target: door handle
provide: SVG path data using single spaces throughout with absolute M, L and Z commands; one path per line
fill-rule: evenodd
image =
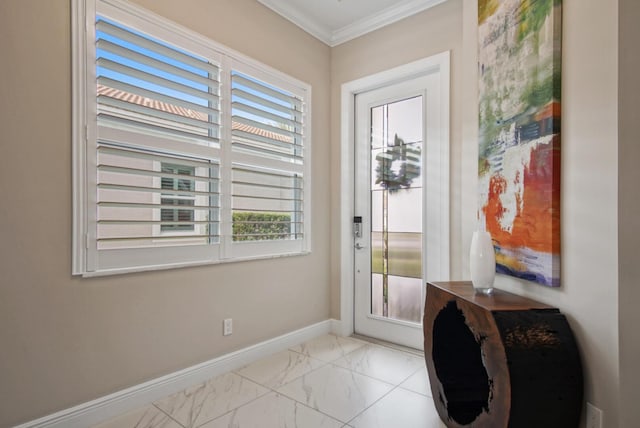
M 358 250 L 366 248 L 366 246 L 361 246 L 360 243 L 355 243 L 355 244 L 354 248 Z

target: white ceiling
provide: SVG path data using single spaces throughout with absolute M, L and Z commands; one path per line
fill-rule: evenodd
M 312 35 L 330 46 L 335 46 L 439 4 L 447 0 L 258 0 L 258 1 L 297 25 Z

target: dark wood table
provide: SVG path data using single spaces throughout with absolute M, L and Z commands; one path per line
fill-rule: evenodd
M 576 342 L 566 318 L 558 309 L 542 303 L 496 289 L 493 295 L 476 294 L 470 282 L 428 282 L 423 324 L 425 357 L 435 406 L 442 420 L 448 427 L 527 428 L 567 428 L 578 427 L 581 413 L 583 390 L 582 367 Z

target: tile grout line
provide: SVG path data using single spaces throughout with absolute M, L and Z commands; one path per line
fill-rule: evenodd
M 387 381 L 359 372 L 355 370 L 337 365 L 335 362 L 347 356 L 360 350 L 364 347 L 369 346 L 379 347 L 415 356 L 413 352 L 408 352 L 378 343 L 353 337 L 344 337 L 348 340 L 353 338 L 355 342 L 361 342 L 360 346 L 354 349 L 328 361 L 298 351 L 294 349 L 288 348 L 286 350 L 305 357 L 317 362 L 321 363 L 321 365 L 276 387 L 267 386 L 238 372 L 254 363 L 248 364 L 240 368 L 232 370 L 228 372 L 233 374 L 245 380 L 260 386 L 267 391 L 239 406 L 229 410 L 222 414 L 210 420 L 204 421 L 197 425 L 186 426 L 180 422 L 153 402 L 150 404 L 164 414 L 182 428 L 197 428 L 228 415 L 272 393 L 290 400 L 293 402 L 303 406 L 342 424 L 349 427 L 349 423 L 399 387 L 404 382 L 421 369 L 417 369 L 408 376 L 402 380 L 396 385 Z M 343 421 L 327 413 L 312 407 L 305 403 L 278 391 L 281 388 L 329 365 L 333 368 L 343 369 L 355 374 L 386 384 L 392 387 L 391 389 L 348 421 Z M 203 382 L 206 383 L 216 378 L 215 377 Z
M 203 422 L 196 426 L 192 427 L 192 428 L 198 428 L 225 416 L 239 409 L 264 397 L 270 393 L 272 389 L 260 383 L 246 377 L 238 373 L 233 370 L 227 373 L 231 373 L 243 379 L 259 386 L 263 388 L 267 389 L 267 391 L 238 406 L 234 408 L 230 409 L 222 414 L 212 419 Z M 184 427 L 187 428 L 191 428 L 191 427 Z
M 208 423 L 220 418 L 228 414 L 252 403 L 262 398 L 271 393 L 275 393 L 277 395 L 285 398 L 325 416 L 344 425 L 348 425 L 348 423 L 344 422 L 333 416 L 312 407 L 296 399 L 278 391 L 272 387 L 259 383 L 244 376 L 238 373 L 234 373 L 245 379 L 255 383 L 269 390 L 269 391 L 240 406 L 225 413 L 205 423 Z M 315 359 L 324 363 L 323 365 L 304 374 L 276 388 L 280 388 L 312 372 L 331 364 Z
M 394 387 L 378 399 L 364 409 L 346 423 L 348 426 L 356 419 L 364 413 L 393 392 L 399 389 L 414 394 L 433 400 L 433 398 L 417 392 L 402 387 L 400 386 L 421 369 L 417 369 L 417 370 L 405 378 L 396 385 L 391 384 L 387 382 L 386 383 Z M 370 378 L 376 380 L 380 380 L 367 375 L 360 374 Z M 359 375 L 360 373 L 350 370 Z
M 344 424 L 346 423 L 332 416 L 311 407 L 293 398 L 279 392 L 275 389 L 262 383 L 256 381 L 242 374 L 238 373 L 238 371 L 252 364 L 252 363 L 237 369 L 232 370 L 226 373 L 232 373 L 248 381 L 267 389 L 267 392 L 259 395 L 251 400 L 220 415 L 210 420 L 205 421 L 195 426 L 189 427 L 185 426 L 153 402 L 150 404 L 160 411 L 181 427 L 184 428 L 197 428 L 211 422 L 254 402 L 272 392 L 273 392 L 280 396 L 284 397 L 326 416 L 332 419 Z M 277 387 L 280 388 L 310 373 L 325 367 L 341 357 L 339 357 L 331 361 L 322 360 L 303 353 L 290 348 L 285 349 L 285 351 L 290 351 L 308 358 L 315 361 L 322 363 L 320 366 L 289 381 L 288 382 Z M 217 376 L 204 382 L 205 384 L 219 376 Z M 224 374 L 219 375 L 223 376 Z
M 169 419 L 173 421 L 181 427 L 184 428 L 188 428 L 173 417 L 168 413 L 164 411 L 164 410 L 156 405 L 154 401 L 150 404 L 162 413 L 166 415 Z
M 393 386 L 393 388 L 388 391 L 388 392 L 384 394 L 368 406 L 366 407 L 347 422 L 345 422 L 349 425 L 356 419 L 361 415 L 372 407 L 390 394 L 399 387 L 397 386 Z
M 309 356 L 305 354 L 297 353 L 300 355 L 302 355 L 312 360 L 322 363 L 320 366 L 294 378 L 281 385 L 275 388 L 280 388 L 291 383 L 308 374 L 318 370 L 322 368 L 331 363 L 315 358 Z M 255 383 L 263 387 L 271 390 L 277 393 L 277 390 L 270 386 L 268 386 L 250 378 L 234 370 L 232 372 L 243 378 Z M 249 366 L 247 365 L 237 370 L 240 370 Z M 295 350 L 291 352 L 296 352 Z
M 238 371 L 256 362 L 254 362 L 220 375 L 206 380 L 202 383 L 204 384 L 218 377 L 231 373 L 245 380 L 260 386 L 268 390 L 263 394 L 261 394 L 247 402 L 242 404 L 239 406 L 229 410 L 222 414 L 210 420 L 205 421 L 195 426 L 188 427 L 181 423 L 171 415 L 155 404 L 158 400 L 150 404 L 183 428 L 197 428 L 211 422 L 239 409 L 244 406 L 248 405 L 272 392 L 296 402 L 298 401 L 278 392 L 277 390 L 269 386 L 265 385 L 239 373 Z M 330 363 L 296 351 L 288 347 L 285 351 L 290 351 L 308 358 L 315 361 L 322 363 L 319 367 L 299 376 L 280 386 L 278 388 L 290 383 L 311 372 L 326 366 Z M 343 422 L 329 415 L 325 415 L 327 416 L 342 423 Z M 192 386 L 185 388 L 187 389 Z
M 195 419 L 192 424 L 183 424 L 169 413 L 156 404 L 158 402 L 200 384 L 189 386 L 182 390 L 168 396 L 152 401 L 149 405 L 163 414 L 180 427 L 183 428 L 197 428 L 223 417 L 266 396 L 272 392 L 319 413 L 346 426 L 349 424 L 340 420 L 333 416 L 312 407 L 289 396 L 279 392 L 275 388 L 262 384 L 237 372 L 241 369 L 257 362 L 253 362 L 237 369 L 233 369 L 225 373 L 220 374 L 201 383 L 205 385 L 218 377 L 228 374 L 233 374 L 245 380 L 255 384 L 267 390 L 266 392 L 237 407 L 233 408 L 214 418 L 203 422 L 195 426 Z M 322 363 L 320 366 L 292 379 L 276 388 L 281 388 L 317 370 L 319 370 L 329 365 L 341 368 L 333 363 L 333 362 L 367 345 L 364 343 L 357 348 L 330 361 L 323 360 L 293 349 L 287 348 L 280 352 L 289 351 L 301 355 L 315 361 Z M 338 336 L 334 334 L 329 333 L 326 335 L 338 337 L 356 342 L 367 342 L 356 338 Z M 299 346 L 305 342 L 294 346 Z
M 336 365 L 334 362 L 368 345 L 364 344 L 355 349 L 340 356 L 329 361 L 319 359 L 312 356 L 295 350 L 290 348 L 288 350 L 316 361 L 322 362 L 322 365 L 289 381 L 277 387 L 277 388 L 281 388 L 301 378 L 330 365 L 334 368 L 343 369 L 362 376 L 393 386 L 393 384 L 368 376 L 359 373 L 349 369 Z M 344 425 L 343 428 L 349 425 L 349 421 L 343 421 L 332 415 L 318 409 L 313 408 L 307 404 L 285 394 L 280 392 L 272 387 L 261 384 L 260 385 L 269 389 L 273 392 L 303 406 L 321 414 Z M 246 377 L 236 372 L 239 376 Z M 394 389 L 393 387 L 389 392 Z
M 334 367 L 341 368 L 351 371 L 359 375 L 388 384 L 394 386 L 399 386 L 421 370 L 423 368 L 419 368 L 412 372 L 406 377 L 397 384 L 381 379 L 380 379 L 368 374 L 360 372 L 350 368 L 340 366 L 334 363 L 341 358 L 337 358 L 334 362 L 331 363 Z M 345 357 L 340 357 L 343 358 Z M 425 369 L 426 371 L 426 366 Z M 422 395 L 424 394 L 419 394 Z
M 287 383 L 288 384 L 312 372 L 329 365 L 335 368 L 343 369 L 364 377 L 393 386 L 390 390 L 361 411 L 348 421 L 344 422 L 317 409 L 312 409 L 333 419 L 345 424 L 345 426 L 351 426 L 350 423 L 377 403 L 397 389 L 401 389 L 405 391 L 419 395 L 423 397 L 431 398 L 422 394 L 407 389 L 400 386 L 423 368 L 417 368 L 395 385 L 386 381 L 358 371 L 335 364 L 335 362 L 347 356 L 360 350 L 364 347 L 371 345 L 394 351 L 416 357 L 424 359 L 424 354 L 419 351 L 413 352 L 369 340 L 351 336 L 350 338 L 366 343 L 351 351 L 326 363 L 322 366 L 302 375 Z M 279 394 L 309 408 L 312 408 L 296 399 L 283 394 Z M 290 349 L 292 351 L 313 359 L 310 355 Z M 315 360 L 324 361 L 318 359 Z
M 351 423 L 365 412 L 374 406 L 379 402 L 396 390 L 401 389 L 408 392 L 414 393 L 421 396 L 426 397 L 422 394 L 416 393 L 418 392 L 408 390 L 400 386 L 410 378 L 421 370 L 421 368 L 418 368 L 395 385 L 391 383 L 387 382 L 366 374 L 361 373 L 351 369 L 346 369 L 352 372 L 371 379 L 386 383 L 387 384 L 393 386 L 390 390 L 361 411 L 353 417 L 353 418 L 346 422 L 347 425 L 351 425 Z M 333 365 L 336 367 L 341 367 L 337 366 Z
M 323 363 L 323 365 L 300 376 L 278 387 L 281 388 L 313 372 L 317 371 L 330 365 L 335 368 L 339 368 L 347 370 L 353 373 L 360 374 L 352 370 L 336 365 L 335 361 L 345 357 L 350 354 L 368 345 L 364 344 L 355 349 L 329 361 L 319 359 L 293 349 L 288 349 L 291 351 Z M 292 397 L 274 390 L 275 393 L 283 396 L 303 406 L 313 410 L 331 419 L 343 424 L 341 428 L 350 427 L 349 421 L 343 421 L 334 416 L 324 412 L 319 409 L 316 409 Z M 370 378 L 379 381 L 381 380 L 369 377 Z M 392 385 L 386 382 L 382 381 L 383 382 Z M 368 377 L 364 375 L 362 376 Z

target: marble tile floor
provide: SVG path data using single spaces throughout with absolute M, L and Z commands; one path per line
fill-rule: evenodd
M 96 428 L 324 428 L 443 428 L 432 401 L 424 359 L 415 353 L 359 339 L 325 335 L 187 389 L 145 407 L 100 424 Z

